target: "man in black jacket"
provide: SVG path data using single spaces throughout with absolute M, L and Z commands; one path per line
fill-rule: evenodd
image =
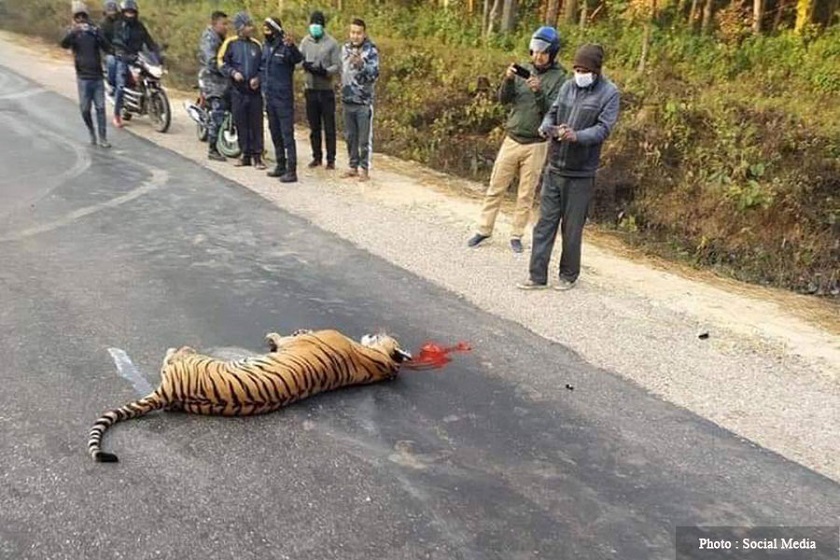
M 103 18 L 99 26 L 102 32 L 109 43 L 113 44 L 113 40 L 115 27 L 120 17 L 119 6 L 117 0 L 106 0 L 103 4 Z M 112 54 L 106 55 L 107 80 L 110 88 L 109 95 L 113 95 L 116 87 L 116 57 Z
M 116 77 L 116 90 L 114 106 L 114 125 L 118 128 L 123 128 L 123 123 L 121 117 L 124 97 L 123 93 L 128 72 L 128 65 L 136 60 L 139 53 L 145 48 L 157 54 L 159 50 L 145 26 L 139 19 L 139 7 L 136 0 L 123 0 L 121 6 L 121 18 L 115 23 L 113 43 L 117 60 Z
M 84 2 L 74 1 L 72 7 L 73 23 L 60 43 L 63 48 L 72 49 L 74 54 L 81 113 L 90 135 L 91 144 L 109 148 L 107 137 L 102 61 L 100 51 L 109 52 L 113 49 L 100 29 L 90 23 L 88 10 Z M 98 143 L 91 113 L 92 103 L 96 109 L 99 138 Z

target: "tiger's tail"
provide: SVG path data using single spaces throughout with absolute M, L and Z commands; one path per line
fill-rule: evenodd
M 96 462 L 118 462 L 118 457 L 114 454 L 101 451 L 101 443 L 104 433 L 117 422 L 139 417 L 163 408 L 166 403 L 162 395 L 158 390 L 149 395 L 120 408 L 105 412 L 94 424 L 90 432 L 88 447 L 89 453 Z

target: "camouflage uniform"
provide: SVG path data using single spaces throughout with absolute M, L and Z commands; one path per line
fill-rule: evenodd
M 348 147 L 350 168 L 355 170 L 360 167 L 364 170 L 369 170 L 372 151 L 372 130 L 374 86 L 379 74 L 379 57 L 377 48 L 367 37 L 360 46 L 354 46 L 348 42 L 342 48 L 341 54 L 342 66 L 342 81 L 341 96 L 344 107 L 345 127 L 345 136 Z M 351 64 L 350 58 L 356 52 L 360 52 L 363 63 L 360 69 Z

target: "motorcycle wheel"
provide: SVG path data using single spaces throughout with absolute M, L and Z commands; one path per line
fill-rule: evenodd
M 171 110 L 168 98 L 166 94 L 162 89 L 153 93 L 149 101 L 149 113 L 153 121 L 155 129 L 159 132 L 164 133 L 169 129 L 171 122 Z
M 125 108 L 122 112 L 122 120 L 126 121 L 130 121 L 132 118 L 133 116 L 134 115 L 127 110 Z
M 239 157 L 241 151 L 239 146 L 237 130 L 233 122 L 232 114 L 229 112 L 226 114 L 219 131 L 217 143 L 217 148 L 220 153 L 226 157 L 231 158 Z
M 200 142 L 206 142 L 208 139 L 208 128 L 200 124 L 196 124 L 196 136 Z

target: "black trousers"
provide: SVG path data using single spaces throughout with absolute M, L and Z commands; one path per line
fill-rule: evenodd
M 594 177 L 575 178 L 563 176 L 547 167 L 544 171 L 541 191 L 540 218 L 533 231 L 532 250 L 529 269 L 531 281 L 541 284 L 547 283 L 548 268 L 556 237 L 559 229 L 562 237 L 562 249 L 559 267 L 559 277 L 574 283 L 580 274 L 581 262 L 582 236 L 589 205 L 592 199 L 594 187 Z
M 296 144 L 294 136 L 294 99 L 276 99 L 268 97 L 266 101 L 267 114 L 272 142 L 275 148 L 276 160 L 279 167 L 295 172 L 297 167 Z
M 232 114 L 237 128 L 239 143 L 243 158 L 261 157 L 264 149 L 263 100 L 260 92 L 244 93 L 237 90 L 232 90 L 231 95 Z
M 307 118 L 311 132 L 310 137 L 313 159 L 319 162 L 323 160 L 322 143 L 322 123 L 325 138 L 326 150 L 326 159 L 328 163 L 334 163 L 336 158 L 336 123 L 335 119 L 336 107 L 335 92 L 331 90 L 313 90 L 307 89 L 305 93 Z

